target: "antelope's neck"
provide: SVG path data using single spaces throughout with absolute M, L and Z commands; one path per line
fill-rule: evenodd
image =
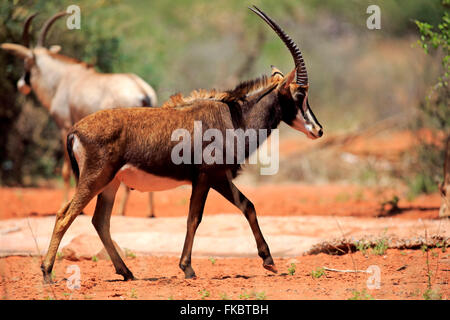
M 282 120 L 281 109 L 278 99 L 278 94 L 276 88 L 275 88 L 270 91 L 259 94 L 249 97 L 247 101 L 242 106 L 242 114 L 246 129 L 252 129 L 257 130 L 264 129 L 268 129 L 268 135 L 270 135 L 272 129 L 276 129 Z

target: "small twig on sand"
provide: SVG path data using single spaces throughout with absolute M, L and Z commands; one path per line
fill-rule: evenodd
M 369 273 L 365 270 L 343 270 L 335 269 L 331 268 L 323 267 L 324 270 L 329 271 L 337 272 L 348 273 Z

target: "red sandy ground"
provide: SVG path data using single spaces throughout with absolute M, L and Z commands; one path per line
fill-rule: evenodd
M 287 216 L 309 215 L 374 217 L 378 215 L 382 202 L 392 199 L 393 195 L 397 194 L 400 198 L 399 206 L 402 210 L 398 217 L 403 217 L 409 219 L 424 218 L 437 218 L 441 197 L 437 194 L 419 196 L 411 202 L 406 201 L 401 195 L 391 190 L 378 190 L 354 186 L 342 185 L 320 185 L 316 186 L 304 185 L 264 185 L 259 187 L 241 187 L 242 192 L 255 204 L 258 215 Z M 61 189 L 31 188 L 0 188 L 0 219 L 15 218 L 33 215 L 53 215 L 58 211 L 63 200 L 63 193 Z M 189 187 L 154 193 L 156 217 L 187 216 L 190 196 L 190 186 Z M 205 214 L 232 213 L 239 213 L 236 208 L 212 189 L 208 197 L 205 208 Z M 148 194 L 132 191 L 126 211 L 126 216 L 133 216 L 144 217 L 148 215 Z M 95 199 L 85 208 L 85 213 L 91 215 L 95 207 Z M 118 203 L 121 199 L 123 190 L 119 190 L 114 208 L 113 214 L 117 214 Z
M 178 259 L 165 257 L 146 257 L 128 258 L 124 260 L 139 280 L 124 282 L 114 271 L 110 261 L 80 261 L 74 262 L 65 260 L 57 261 L 54 267 L 56 284 L 43 286 L 39 257 L 9 257 L 1 260 L 3 267 L 3 280 L 0 292 L 4 299 L 177 299 L 229 299 L 348 299 L 355 296 L 355 292 L 366 293 L 370 299 L 424 299 L 423 294 L 428 288 L 427 265 L 427 254 L 419 250 L 388 250 L 383 257 L 369 253 L 365 256 L 360 252 L 349 255 L 333 256 L 323 254 L 298 257 L 294 259 L 274 259 L 280 272 L 274 275 L 263 269 L 259 258 L 217 259 L 214 264 L 209 259 L 193 259 L 193 266 L 198 274 L 198 279 L 186 280 L 178 266 Z M 450 253 L 436 249 L 430 251 L 428 260 L 432 276 L 431 281 L 433 292 L 442 295 L 442 299 L 448 299 L 450 295 L 449 279 L 450 263 Z M 365 270 L 371 265 L 379 266 L 381 272 L 380 289 L 367 290 L 366 283 L 370 275 L 365 273 L 346 273 L 327 271 L 319 278 L 312 278 L 311 271 L 324 267 L 342 270 Z M 72 274 L 66 272 L 67 266 L 77 264 L 81 270 L 81 289 L 70 291 L 64 278 Z M 294 275 L 288 275 L 288 268 L 294 260 L 296 267 Z
M 361 292 L 365 289 L 370 296 L 377 299 L 422 299 L 428 283 L 426 254 L 419 250 L 389 250 L 385 256 L 378 256 L 371 253 L 364 256 L 359 252 L 351 255 L 337 256 L 323 254 L 297 257 L 295 276 L 286 275 L 292 259 L 276 259 L 279 273 L 275 275 L 263 270 L 259 257 L 217 259 L 214 265 L 210 260 L 193 258 L 193 266 L 199 278 L 195 280 L 185 280 L 175 257 L 157 257 L 139 256 L 135 259 L 127 258 L 126 263 L 139 280 L 129 282 L 117 281 L 122 278 L 115 274 L 111 261 L 57 261 L 55 265 L 55 279 L 59 282 L 51 287 L 42 284 L 39 257 L 9 257 L 0 259 L 0 274 L 2 278 L 0 293 L 4 299 L 181 299 L 202 299 L 202 293 L 210 293 L 208 299 L 221 299 L 225 296 L 230 299 L 244 299 L 247 295 L 252 299 L 264 297 L 268 299 L 347 299 L 353 297 L 355 291 Z M 291 185 L 272 186 L 268 185 L 257 188 L 247 187 L 242 189 L 254 203 L 259 215 L 297 215 L 378 216 L 381 199 L 389 199 L 394 192 L 363 189 L 358 187 L 334 185 L 313 186 Z M 55 189 L 16 189 L 2 188 L 0 192 L 0 217 L 4 219 L 23 216 L 55 214 L 62 200 L 62 191 Z M 168 191 L 155 194 L 157 216 L 187 216 L 190 188 Z M 450 296 L 448 281 L 450 268 L 449 251 L 434 250 L 428 254 L 432 277 L 431 282 L 435 291 L 440 293 L 445 300 Z M 440 202 L 439 195 L 420 196 L 412 204 L 402 199 L 399 204 L 402 211 L 395 216 L 407 219 L 428 218 L 437 219 Z M 365 283 L 370 275 L 363 273 L 354 274 L 348 273 L 326 272 L 325 276 L 315 279 L 310 272 L 320 267 L 366 270 L 369 265 L 378 265 L 381 271 L 381 289 L 368 290 Z M 132 192 L 127 215 L 144 217 L 147 213 L 147 194 Z M 206 214 L 237 211 L 216 193 L 212 191 L 206 205 Z M 82 288 L 71 292 L 66 286 L 66 267 L 76 263 L 81 269 Z M 90 215 L 94 207 L 92 202 L 86 212 Z M 278 201 L 267 201 L 267 199 L 278 199 Z

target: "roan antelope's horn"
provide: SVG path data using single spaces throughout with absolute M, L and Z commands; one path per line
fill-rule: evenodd
M 62 17 L 68 14 L 67 12 L 63 11 L 56 14 L 52 17 L 46 21 L 42 29 L 41 30 L 37 44 L 38 45 L 36 46 L 43 47 L 45 43 L 45 39 L 50 27 L 52 26 L 52 25 L 57 19 Z
M 29 30 L 31 23 L 34 18 L 38 13 L 34 13 L 27 18 L 24 25 L 22 36 L 23 45 L 28 48 L 29 46 L 30 39 L 29 34 Z
M 306 68 L 304 60 L 300 51 L 298 47 L 292 39 L 284 32 L 282 28 L 277 25 L 272 19 L 259 9 L 255 6 L 252 8 L 248 7 L 261 18 L 274 30 L 284 43 L 290 51 L 294 59 L 296 70 L 296 83 L 304 86 L 308 85 L 308 77 Z

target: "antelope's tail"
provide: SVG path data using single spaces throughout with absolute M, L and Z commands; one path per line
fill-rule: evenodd
M 72 169 L 76 180 L 78 185 L 79 176 L 80 174 L 79 167 L 74 154 L 73 151 L 73 145 L 74 135 L 73 133 L 69 133 L 67 137 L 67 150 L 71 164 Z

